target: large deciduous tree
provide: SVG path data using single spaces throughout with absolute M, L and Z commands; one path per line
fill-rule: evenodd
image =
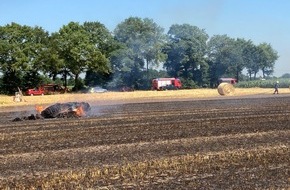
M 175 24 L 169 28 L 168 34 L 169 40 L 167 46 L 164 50 L 167 55 L 167 59 L 164 65 L 168 72 L 170 76 L 181 77 L 185 82 L 189 84 L 196 83 L 201 86 L 208 83 L 208 75 L 207 77 L 208 69 L 208 65 L 206 59 L 206 54 L 208 35 L 204 30 L 197 27 L 186 24 L 179 25 Z
M 269 75 L 273 74 L 274 70 L 274 66 L 276 61 L 279 57 L 277 51 L 276 51 L 272 48 L 271 44 L 263 43 L 262 43 L 258 45 L 258 49 L 259 48 L 261 52 L 260 65 L 263 77 L 264 78 Z
M 228 68 L 227 64 L 223 61 L 224 57 L 223 54 L 223 50 L 227 48 L 232 40 L 231 38 L 226 35 L 213 35 L 215 36 L 211 37 L 207 44 L 208 57 L 210 69 L 209 70 L 210 80 L 211 86 L 215 86 L 217 82 L 219 77 L 223 76 L 226 72 L 227 67 Z
M 64 65 L 62 73 L 63 73 L 65 81 L 65 87 L 66 85 L 66 79 L 68 74 L 70 74 L 74 77 L 75 81 L 75 85 L 74 89 L 78 90 L 80 86 L 79 81 L 79 77 L 81 73 L 83 73 L 89 69 L 96 71 L 108 72 L 109 68 L 108 63 L 109 62 L 105 55 L 104 55 L 92 40 L 90 33 L 81 25 L 75 22 L 70 22 L 69 24 L 64 26 L 60 29 L 58 33 L 54 34 L 57 39 L 58 51 L 59 57 L 64 61 Z
M 142 79 L 142 75 L 134 76 L 130 76 L 132 75 L 141 74 L 144 69 L 146 69 L 147 77 L 147 83 L 143 80 L 144 81 L 138 84 L 132 80 L 127 84 L 136 88 L 142 88 L 142 83 L 146 83 L 147 85 L 143 86 L 148 88 L 148 75 L 149 67 L 152 66 L 152 67 L 156 66 L 165 59 L 165 55 L 162 52 L 162 48 L 165 41 L 165 36 L 163 33 L 163 29 L 150 19 L 147 18 L 143 19 L 136 17 L 130 17 L 124 21 L 119 24 L 114 31 L 114 35 L 117 41 L 124 44 L 123 49 L 124 50 L 118 51 L 118 56 L 115 52 L 114 59 L 114 63 L 119 65 L 120 70 L 119 76 L 124 79 L 129 77 L 133 80 L 138 80 Z M 116 73 L 119 70 L 115 70 Z
M 48 41 L 48 33 L 43 30 L 42 28 L 38 27 L 21 26 L 20 24 L 12 23 L 7 25 L 0 28 L 0 71 L 3 72 L 3 88 L 6 93 L 11 93 L 17 89 L 17 87 L 29 87 L 38 85 L 40 82 L 40 75 L 39 71 L 42 69 L 41 65 L 37 61 L 39 56 L 42 52 Z M 34 76 L 32 78 L 28 76 Z M 28 80 L 23 80 L 25 78 Z
M 242 71 L 245 67 L 244 52 L 247 42 L 246 40 L 242 39 L 235 39 L 231 38 L 226 35 L 214 35 L 208 42 L 208 57 L 210 68 L 211 87 L 217 85 L 218 78 L 223 77 L 236 77 L 239 81 L 239 77 Z
M 53 34 L 54 35 L 49 36 L 49 41 L 47 45 L 39 55 L 38 60 L 37 58 L 38 63 L 42 65 L 42 72 L 54 81 L 57 79 L 57 75 L 61 74 L 65 65 L 64 62 L 63 58 L 62 60 L 61 58 L 58 51 L 58 41 L 57 36 Z
M 111 57 L 112 52 L 118 49 L 119 48 L 118 44 L 113 37 L 113 36 L 110 32 L 104 25 L 99 22 L 85 22 L 83 25 L 85 30 L 87 31 L 89 35 L 89 39 L 92 44 L 99 49 L 99 51 L 107 58 Z M 102 85 L 103 85 L 108 82 L 111 78 L 111 73 L 112 71 L 110 63 L 109 65 L 101 65 L 106 67 L 97 69 L 92 68 L 89 68 L 86 72 L 85 80 L 85 84 L 89 86 Z M 109 67 L 110 69 L 107 68 Z
M 210 66 L 210 72 L 211 82 L 213 86 L 215 84 L 219 77 L 233 77 L 235 76 L 238 80 L 244 68 L 246 69 L 251 80 L 253 78 L 255 79 L 257 74 L 260 70 L 263 72 L 263 76 L 272 74 L 275 61 L 277 60 L 278 56 L 276 51 L 272 49 L 271 45 L 265 43 L 259 44 L 257 47 L 251 40 L 247 40 L 240 38 L 234 39 L 229 37 L 225 35 L 215 35 L 209 40 L 208 45 L 208 55 Z
M 262 53 L 261 49 L 256 46 L 253 42 L 249 40 L 249 41 L 246 42 L 246 45 L 244 49 L 243 54 L 245 65 L 245 66 L 249 77 L 251 81 L 253 77 L 255 80 L 257 75 L 261 68 L 261 53 Z

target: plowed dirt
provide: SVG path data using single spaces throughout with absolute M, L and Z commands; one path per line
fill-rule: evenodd
M 91 101 L 92 109 L 88 116 L 80 118 L 72 118 L 44 119 L 31 121 L 11 122 L 16 116 L 27 115 L 34 112 L 29 109 L 20 111 L 4 110 L 0 113 L 0 189 L 10 188 L 21 189 L 128 189 L 290 189 L 289 165 L 290 161 L 290 96 L 285 94 L 280 96 L 260 96 L 217 98 L 199 100 L 181 99 L 177 101 L 149 102 L 136 101 L 131 103 L 99 105 L 95 102 Z

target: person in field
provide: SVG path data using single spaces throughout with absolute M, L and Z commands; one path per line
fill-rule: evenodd
M 275 85 L 274 86 L 274 93 L 272 94 L 278 94 L 279 92 L 278 91 L 279 85 L 279 81 L 276 81 Z

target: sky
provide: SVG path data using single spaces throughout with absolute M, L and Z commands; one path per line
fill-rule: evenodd
M 39 26 L 50 33 L 56 32 L 63 26 L 72 21 L 82 23 L 87 21 L 90 22 L 99 22 L 103 24 L 112 32 L 118 24 L 130 17 L 150 18 L 157 24 L 164 29 L 165 34 L 169 29 L 172 24 L 189 24 L 204 29 L 210 38 L 214 35 L 227 35 L 233 38 L 243 38 L 247 40 L 252 40 L 254 44 L 258 45 L 265 42 L 271 44 L 272 48 L 278 52 L 279 57 L 275 65 L 274 76 L 278 77 L 286 73 L 290 73 L 290 0 L 0 0 L 0 26 L 4 26 L 13 22 L 23 25 L 27 25 L 32 27 Z

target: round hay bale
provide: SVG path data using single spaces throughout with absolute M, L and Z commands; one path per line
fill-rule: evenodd
M 221 95 L 231 95 L 233 94 L 235 90 L 233 85 L 232 84 L 223 82 L 224 83 L 221 83 L 218 87 L 218 93 Z

